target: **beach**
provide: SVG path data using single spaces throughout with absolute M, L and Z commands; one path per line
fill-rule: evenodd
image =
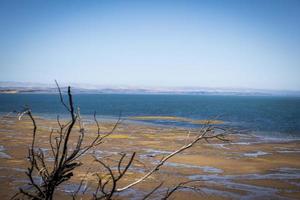
M 157 199 L 166 189 L 174 186 L 180 182 L 196 180 L 197 191 L 186 189 L 175 192 L 173 198 L 178 199 L 186 198 L 195 199 L 300 199 L 300 141 L 296 139 L 280 139 L 268 138 L 247 134 L 230 133 L 226 135 L 227 142 L 216 139 L 198 142 L 195 146 L 175 156 L 166 162 L 164 166 L 158 171 L 141 183 L 123 193 L 118 194 L 119 199 L 140 199 L 152 189 L 162 182 L 164 182 L 159 192 L 153 194 L 152 198 Z M 84 164 L 76 169 L 73 176 L 69 182 L 59 187 L 55 195 L 55 199 L 68 199 L 83 178 L 87 180 L 87 191 L 84 197 L 88 198 L 94 192 L 96 185 L 95 173 L 101 173 L 101 167 L 94 161 L 94 157 L 104 159 L 112 166 L 116 165 L 113 160 L 119 158 L 121 152 L 130 155 L 136 151 L 136 158 L 119 186 L 121 187 L 139 178 L 164 156 L 181 147 L 197 135 L 197 128 L 192 128 L 169 126 L 160 126 L 148 124 L 134 123 L 125 120 L 117 128 L 101 145 L 86 153 L 79 161 Z M 18 191 L 18 187 L 22 186 L 28 181 L 25 172 L 29 164 L 26 158 L 32 137 L 32 122 L 26 117 L 21 120 L 14 116 L 7 117 L 3 116 L 0 121 L 0 196 L 4 199 L 9 199 Z M 37 126 L 37 144 L 48 157 L 48 163 L 52 163 L 49 143 L 49 132 L 58 127 L 56 120 L 43 118 L 36 116 Z M 97 128 L 94 123 L 87 121 L 85 126 L 86 132 L 86 142 L 91 141 L 94 136 Z M 110 121 L 100 123 L 101 130 L 104 134 L 113 127 L 114 123 Z M 78 126 L 72 133 L 71 140 L 75 141 L 78 135 Z

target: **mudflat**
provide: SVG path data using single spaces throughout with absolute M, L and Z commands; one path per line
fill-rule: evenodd
M 300 199 L 300 140 L 267 139 L 247 134 L 229 134 L 225 137 L 231 141 L 225 142 L 215 139 L 208 141 L 201 141 L 193 147 L 177 155 L 166 163 L 162 168 L 140 184 L 125 192 L 119 194 L 119 199 L 140 199 L 159 184 L 163 182 L 162 188 L 151 197 L 156 199 L 167 189 L 183 181 L 200 180 L 194 183 L 198 190 L 186 189 L 177 191 L 173 197 L 179 199 Z M 97 183 L 95 173 L 102 173 L 99 163 L 95 162 L 95 158 L 102 158 L 112 166 L 117 165 L 114 161 L 120 157 L 120 152 L 129 154 L 137 152 L 136 160 L 118 187 L 121 187 L 139 178 L 159 161 L 163 157 L 190 141 L 197 133 L 197 129 L 189 129 L 175 127 L 155 126 L 143 124 L 128 123 L 124 121 L 117 128 L 101 145 L 86 153 L 80 160 L 83 164 L 75 172 L 70 182 L 59 187 L 55 195 L 56 199 L 71 199 L 70 195 L 78 186 L 82 178 L 86 178 L 88 189 L 84 197 L 90 197 L 94 191 Z M 25 173 L 29 164 L 26 157 L 32 138 L 32 122 L 26 117 L 19 121 L 16 117 L 2 117 L 0 121 L 0 199 L 9 199 L 17 192 L 19 187 L 25 185 L 28 181 Z M 51 155 L 49 143 L 49 132 L 58 127 L 56 120 L 36 118 L 38 127 L 37 134 L 37 146 L 41 148 L 47 157 L 47 162 L 51 166 Z M 89 143 L 95 136 L 97 127 L 91 122 L 86 121 L 85 126 L 87 131 L 85 141 Z M 114 122 L 105 122 L 100 124 L 102 133 L 109 131 L 113 126 Z M 75 143 L 78 136 L 78 126 L 72 134 L 71 140 Z

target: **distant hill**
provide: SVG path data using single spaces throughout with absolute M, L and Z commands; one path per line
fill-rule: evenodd
M 234 88 L 219 88 L 197 87 L 175 87 L 171 88 L 164 87 L 160 88 L 156 87 L 145 87 L 141 88 L 135 87 L 115 87 L 101 86 L 85 84 L 71 84 L 73 93 L 78 94 L 78 93 L 95 94 L 161 94 L 196 95 L 229 95 L 252 96 L 300 96 L 300 91 L 271 90 Z M 0 82 L 0 93 L 14 94 L 19 93 L 56 93 L 58 92 L 55 84 L 44 84 L 24 82 Z M 66 92 L 66 85 L 62 84 L 61 89 Z

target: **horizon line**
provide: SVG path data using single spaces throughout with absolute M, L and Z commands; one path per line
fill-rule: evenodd
M 117 84 L 115 85 L 101 84 L 85 83 L 60 81 L 59 84 L 61 87 L 65 87 L 70 86 L 77 89 L 95 90 L 98 89 L 108 89 L 131 90 L 137 90 L 141 89 L 158 90 L 181 90 L 185 89 L 194 90 L 223 90 L 228 92 L 231 90 L 251 90 L 247 92 L 259 91 L 280 92 L 289 92 L 296 93 L 300 92 L 300 90 L 291 89 L 257 88 L 243 87 L 221 86 L 191 86 L 185 85 L 187 86 L 139 86 L 135 85 Z M 4 88 L 15 87 L 23 88 L 34 87 L 41 87 L 56 88 L 55 82 L 51 83 L 47 82 L 41 83 L 43 82 L 23 81 L 0 81 L 0 87 L 6 87 Z

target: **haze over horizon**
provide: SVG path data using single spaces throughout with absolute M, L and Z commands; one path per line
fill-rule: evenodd
M 30 82 L 52 84 L 54 79 L 64 83 L 71 83 L 99 85 L 146 87 L 198 87 L 243 88 L 283 90 L 300 90 L 300 1 L 294 0 L 286 1 L 282 0 L 240 1 L 234 0 L 218 1 L 90 1 L 0 1 L 0 70 L 0 81 Z
M 213 87 L 179 86 L 178 87 L 172 86 L 143 86 L 121 85 L 104 85 L 84 83 L 59 82 L 59 86 L 62 88 L 69 86 L 78 93 L 84 93 L 95 94 L 99 93 L 116 94 L 203 94 L 236 95 L 244 95 L 255 96 L 259 95 L 268 96 L 293 96 L 300 97 L 300 90 L 295 90 L 263 89 L 249 88 L 227 87 Z M 0 81 L 0 91 L 17 91 L 23 93 L 50 93 L 57 92 L 57 86 L 54 82 L 50 83 L 24 82 Z

